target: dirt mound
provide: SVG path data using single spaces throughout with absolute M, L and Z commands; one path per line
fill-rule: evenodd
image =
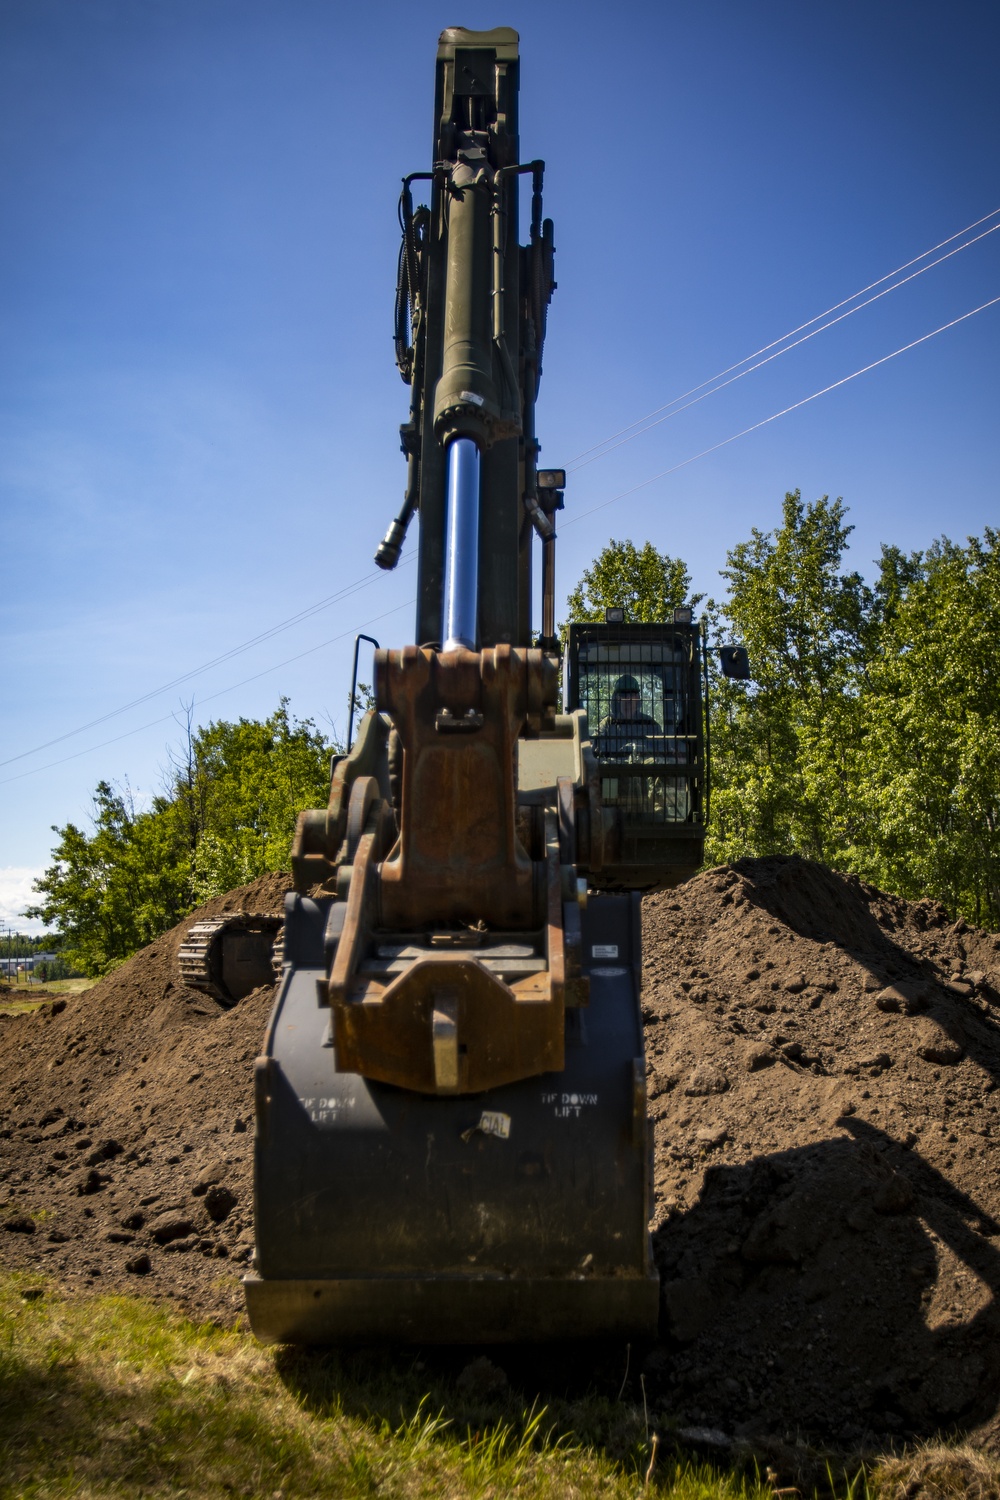
M 252 1060 L 258 1051 L 272 997 L 271 987 L 256 991 L 231 1010 L 180 984 L 176 953 L 196 920 L 228 913 L 280 913 L 289 878 L 272 874 L 211 901 L 94 987 L 41 1006 L 34 1014 L 0 1016 L 0 1175 L 0 1261 L 8 1267 L 44 1269 L 67 1283 L 178 1298 L 191 1313 L 232 1318 L 243 1305 L 238 1278 L 252 1250 Z
M 1000 1277 L 1000 1197 L 995 1140 L 1000 1128 L 999 938 L 953 924 L 934 902 L 907 903 L 799 859 L 769 859 L 719 868 L 644 903 L 645 990 L 650 1106 L 655 1121 L 656 1257 L 663 1278 L 666 1340 L 651 1360 L 660 1398 L 688 1419 L 741 1434 L 797 1430 L 850 1446 L 872 1435 L 924 1435 L 945 1427 L 991 1426 L 1000 1401 L 1000 1327 L 995 1304 Z
M 1000 1129 L 1000 939 L 951 922 L 934 902 L 907 903 L 798 859 L 771 859 L 722 867 L 644 902 L 645 990 L 650 1109 L 656 1133 L 655 1253 L 663 1280 L 663 1339 L 647 1361 L 643 1378 L 654 1407 L 686 1424 L 739 1436 L 800 1434 L 842 1446 L 957 1428 L 991 1441 L 1000 1401 L 1000 1323 L 995 1308 L 1000 1272 L 1000 1187 L 994 1148 Z M 279 912 L 287 879 L 272 876 L 209 904 L 91 990 L 0 1021 L 0 1258 L 6 1266 L 47 1270 L 66 1282 L 175 1298 L 190 1312 L 233 1320 L 243 1306 L 238 1280 L 251 1251 L 251 1076 L 273 992 L 260 989 L 229 1011 L 179 984 L 176 953 L 192 921 L 226 911 Z

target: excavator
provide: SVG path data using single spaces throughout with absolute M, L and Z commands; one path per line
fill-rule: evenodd
M 292 852 L 294 890 L 286 897 L 280 983 L 255 1072 L 255 1253 L 244 1287 L 251 1327 L 265 1341 L 317 1344 L 378 1341 L 457 1344 L 653 1335 L 660 1293 L 650 1251 L 651 1151 L 641 1013 L 640 892 L 682 882 L 701 864 L 707 800 L 703 638 L 688 608 L 661 624 L 629 624 L 623 615 L 570 627 L 563 677 L 554 615 L 556 518 L 564 503 L 565 472 L 539 469 L 535 411 L 554 268 L 553 224 L 543 216 L 543 162 L 522 159 L 518 134 L 518 33 L 452 28 L 438 40 L 432 166 L 402 180 L 395 337 L 397 365 L 412 394 L 400 441 L 408 464 L 404 502 L 376 554 L 380 567 L 395 567 L 412 517 L 420 517 L 415 642 L 374 652 L 374 703 L 347 754 L 333 758 L 328 806 L 300 814 Z M 214 929 L 187 962 L 222 985 L 226 968 Z M 541 549 L 541 632 L 532 636 L 534 541 Z M 522 178 L 530 207 L 525 244 L 518 228 Z M 733 652 L 722 670 L 745 676 Z

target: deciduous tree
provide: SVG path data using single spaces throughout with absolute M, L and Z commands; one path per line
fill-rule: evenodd
M 842 561 L 851 530 L 842 501 L 825 497 L 806 505 L 798 491 L 785 495 L 781 525 L 771 534 L 754 529 L 749 540 L 734 547 L 722 572 L 731 589 L 724 605 L 713 608 L 717 639 L 739 640 L 749 651 L 754 682 L 749 690 L 720 680 L 715 683 L 712 729 L 713 779 L 711 854 L 714 859 L 795 851 L 831 863 L 851 837 L 856 816 L 852 796 L 860 738 L 859 705 L 873 595 L 857 571 L 843 572 Z
M 894 549 L 885 549 L 878 593 L 888 602 L 872 655 L 864 701 L 865 752 L 856 795 L 864 812 L 863 833 L 848 856 L 854 868 L 888 889 L 910 897 L 933 896 L 980 925 L 1000 926 L 1000 532 L 987 528 L 982 538 L 969 538 L 964 548 L 944 538 L 920 555 L 902 561 Z
M 631 540 L 619 541 L 611 539 L 582 577 L 567 599 L 570 622 L 603 621 L 607 607 L 624 607 L 626 620 L 633 622 L 653 622 L 671 619 L 674 608 L 686 604 L 697 606 L 703 596 L 690 596 L 691 577 L 683 560 L 661 552 L 648 540 L 638 549 Z
M 193 742 L 193 773 L 178 786 L 178 798 L 186 798 L 197 829 L 193 862 L 193 895 L 198 902 L 250 881 L 266 871 L 287 867 L 298 811 L 325 804 L 328 795 L 330 749 L 310 721 L 296 721 L 289 716 L 285 699 L 266 721 L 215 722 L 197 732 Z
M 41 899 L 27 914 L 55 925 L 64 939 L 66 958 L 90 976 L 104 974 L 170 927 L 197 903 L 250 881 L 269 870 L 287 866 L 298 811 L 324 803 L 328 793 L 329 748 L 310 722 L 293 720 L 283 699 L 268 720 L 218 721 L 188 733 L 184 756 L 175 761 L 166 795 L 156 797 L 148 810 L 136 813 L 130 793 L 100 782 L 94 797 L 93 830 L 90 834 L 71 823 L 53 830 L 58 836 L 53 863 L 34 887 Z
M 54 830 L 59 836 L 53 863 L 34 886 L 42 900 L 25 913 L 59 927 L 67 960 L 91 977 L 107 973 L 182 917 L 189 906 L 189 866 L 181 822 L 175 805 L 165 798 L 157 798 L 149 811 L 136 813 L 130 793 L 102 781 L 94 792 L 93 833 L 89 835 L 72 823 Z

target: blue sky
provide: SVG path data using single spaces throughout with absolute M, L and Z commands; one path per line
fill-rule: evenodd
M 556 223 L 557 275 L 538 416 L 544 463 L 556 467 L 983 217 L 1000 209 L 1000 10 L 992 0 L 947 6 L 914 0 L 708 0 L 615 5 L 557 0 L 444 8 L 421 0 L 357 7 L 330 0 L 0 0 L 0 604 L 6 701 L 0 766 L 0 920 L 16 920 L 30 876 L 48 862 L 52 824 L 85 823 L 97 780 L 129 781 L 140 801 L 160 789 L 181 703 L 193 698 L 195 720 L 265 716 L 284 693 L 296 714 L 343 731 L 353 635 L 359 628 L 395 645 L 412 635 L 413 566 L 377 576 L 370 558 L 400 500 L 405 473 L 396 435 L 407 405 L 390 346 L 399 178 L 430 163 L 435 38 L 445 24 L 517 26 L 522 46 L 522 156 L 546 158 L 546 209 Z M 590 510 L 1000 294 L 1000 233 L 992 234 L 774 362 L 571 474 L 558 564 L 561 599 L 609 537 L 647 540 L 689 562 L 697 588 L 718 594 L 726 552 L 756 527 L 776 525 L 784 490 L 843 496 L 856 528 L 849 562 L 869 574 L 882 541 L 919 549 L 944 532 L 958 539 L 1000 522 L 1000 305 L 990 308 L 815 401 L 588 516 Z M 163 692 L 154 691 L 359 581 L 363 586 L 268 639 Z

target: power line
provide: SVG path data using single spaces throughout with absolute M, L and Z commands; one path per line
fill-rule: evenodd
M 959 316 L 903 346 L 800 400 L 660 472 L 563 523 L 562 530 L 653 483 L 753 432 L 792 412 L 917 346 L 988 308 L 1000 302 L 998 296 Z
M 995 224 L 980 234 L 949 251 L 928 265 L 922 267 L 917 271 L 877 293 L 863 302 L 857 303 L 858 298 L 920 262 L 960 237 L 1000 214 L 1000 208 L 991 212 L 890 272 L 830 308 L 756 351 L 688 391 L 661 406 L 579 455 L 567 467 L 572 470 L 578 469 L 594 461 L 648 431 L 653 427 L 667 420 L 729 385 L 760 368 L 765 364 L 785 353 L 849 316 L 931 269 L 999 229 L 1000 223 Z M 168 682 L 143 694 L 127 703 L 65 733 L 0 762 L 0 768 L 9 765 L 50 748 L 131 710 L 213 668 L 246 652 L 309 618 L 369 586 L 382 575 L 381 571 L 374 571 L 365 575 L 331 595 L 311 605 L 251 638 L 235 646 L 206 662 L 179 675 Z M 726 444 L 774 420 L 799 406 L 830 390 L 885 361 L 881 360 L 858 371 L 844 380 L 836 383 L 794 405 L 751 427 L 696 455 L 666 470 L 635 487 L 583 513 L 564 523 L 564 527 L 570 525 L 625 496 L 667 475 Z M 129 733 L 139 733 L 142 729 L 165 721 L 171 716 L 167 715 Z M 811 327 L 836 311 L 840 315 L 816 328 Z M 321 647 L 315 647 L 288 659 L 288 663 L 297 660 L 302 655 L 306 655 Z M 77 757 L 70 756 L 38 769 L 46 769 Z M 789 345 L 786 341 L 807 329 L 813 329 Z M 911 344 L 885 357 L 886 361 L 896 355 L 916 345 Z M 407 565 L 415 559 L 412 553 L 402 560 L 402 565 Z M 106 744 L 114 743 L 128 735 L 122 735 L 101 743 Z M 941 332 L 955 324 L 945 324 L 933 333 Z M 929 334 L 914 342 L 919 343 L 935 335 Z M 234 689 L 229 687 L 211 697 L 215 697 Z M 338 640 L 352 633 L 350 631 L 331 639 Z M 748 364 L 762 355 L 768 356 L 758 360 L 757 364 Z M 278 668 L 267 668 L 261 675 Z M 253 681 L 256 677 L 250 677 L 243 682 Z M 840 309 L 846 307 L 848 311 L 840 313 Z M 13 777 L 6 780 L 16 780 L 20 777 Z M 851 307 L 847 306 L 852 302 L 857 305 Z M 727 381 L 724 377 L 728 375 L 732 376 Z M 985 303 L 984 308 L 993 304 Z M 0 785 L 8 783 L 0 780 Z M 695 398 L 688 402 L 687 397 Z M 963 316 L 972 316 L 972 312 Z M 740 368 L 745 365 L 749 366 L 745 369 Z M 683 407 L 680 402 L 687 402 Z M 92 749 L 101 748 L 93 745 Z M 202 702 L 212 701 L 208 698 Z M 241 683 L 233 686 L 245 685 Z M 89 753 L 85 751 L 79 754 Z
M 173 717 L 171 713 L 60 759 L 1 780 L 0 785 L 5 785 L 56 767 L 133 736 L 145 730 L 170 721 Z M 352 628 L 227 687 L 219 690 L 198 702 L 197 706 L 202 707 L 218 698 L 337 642 L 357 634 L 356 630 Z M 410 599 L 362 623 L 361 629 L 415 604 L 416 599 Z
M 1000 302 L 997 296 L 844 377 L 666 469 L 640 483 L 573 517 L 561 529 L 574 524 L 663 478 L 802 407 L 880 366 Z M 355 633 L 349 630 L 312 647 L 201 700 L 199 707 Z M 166 715 L 136 729 L 49 764 L 1 781 L 1 785 L 38 773 L 119 741 L 170 719 L 172 715 Z M 416 600 L 410 600 L 362 623 L 369 626 L 413 604 Z
M 1000 229 L 1000 223 L 998 223 L 916 271 L 878 292 L 871 297 L 857 304 L 792 342 L 777 350 L 726 380 L 713 376 L 721 382 L 712 386 L 711 381 L 704 383 L 712 387 L 671 411 L 660 408 L 663 415 L 650 414 L 651 419 L 639 419 L 647 425 L 631 424 L 638 427 L 635 432 L 630 431 L 617 442 L 606 440 L 612 445 L 604 447 L 571 467 L 575 471 L 603 457 L 668 420 L 711 396 L 809 340 L 916 278 L 975 243 Z M 676 401 L 684 400 L 680 396 Z
M 349 584 L 339 591 L 311 605 L 244 642 L 233 647 L 218 656 L 125 704 L 52 739 L 0 762 L 1 768 L 40 752 L 110 720 L 245 652 L 369 586 L 374 581 L 384 576 L 382 570 L 376 570 Z M 416 555 L 412 553 L 402 560 L 401 566 L 410 565 Z
M 604 456 L 599 450 L 614 451 L 608 445 L 621 446 L 615 441 L 632 432 L 633 428 L 641 428 L 649 430 L 642 426 L 663 412 L 701 391 L 735 371 L 739 370 L 742 365 L 746 364 L 782 344 L 787 340 L 809 328 L 815 323 L 846 306 L 875 288 L 928 257 L 960 237 L 1000 214 L 1000 207 L 983 216 L 979 219 L 898 267 L 846 298 L 773 341 L 714 375 L 706 380 L 661 406 L 648 413 L 597 444 L 578 455 L 568 463 L 567 468 L 571 470 L 584 466 L 584 463 L 594 461 L 588 455 Z M 1000 228 L 999 224 L 984 232 L 984 234 L 992 233 L 994 228 Z M 941 260 L 947 259 L 949 256 L 942 256 Z M 962 249 L 967 247 L 963 245 L 956 248 Z M 634 436 L 642 435 L 637 431 Z M 976 243 L 973 239 L 969 244 Z M 916 275 L 923 274 L 917 271 Z M 736 375 L 735 379 L 742 378 Z M 976 239 L 984 237 L 980 235 Z M 933 264 L 939 264 L 939 260 Z M 924 267 L 925 270 L 932 267 Z M 742 373 L 750 373 L 748 370 Z M 625 437 L 625 441 L 631 440 Z M 957 253 L 953 251 L 948 254 Z M 897 285 L 905 284 L 901 282 Z M 905 278 L 909 280 L 913 278 Z M 895 288 L 887 288 L 891 290 Z

